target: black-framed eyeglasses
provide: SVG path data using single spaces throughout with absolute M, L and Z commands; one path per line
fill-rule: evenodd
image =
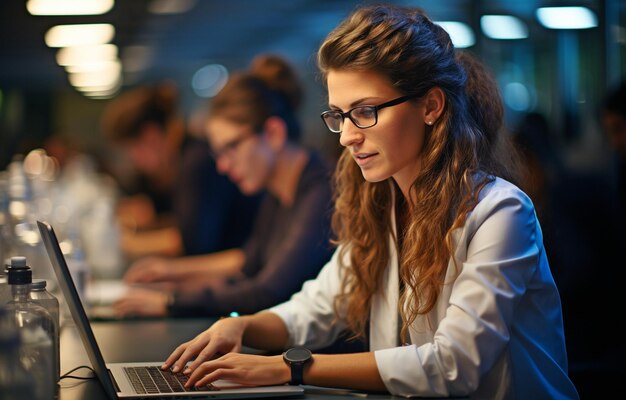
M 209 148 L 209 152 L 213 159 L 217 160 L 221 157 L 227 157 L 231 158 L 238 147 L 244 142 L 248 139 L 254 136 L 254 134 L 244 134 L 236 138 L 225 144 L 219 149 L 214 149 L 211 147 Z
M 413 98 L 421 97 L 420 93 L 402 96 L 379 105 L 361 105 L 351 109 L 346 112 L 342 112 L 338 110 L 332 110 L 326 111 L 321 114 L 321 117 L 327 128 L 334 133 L 341 133 L 342 131 L 344 122 L 346 117 L 350 119 L 355 126 L 362 129 L 369 128 L 377 124 L 378 116 L 378 111 L 385 108 L 401 104 Z

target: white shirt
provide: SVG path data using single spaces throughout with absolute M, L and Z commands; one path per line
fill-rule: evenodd
M 374 352 L 379 373 L 389 393 L 402 396 L 470 396 L 474 398 L 503 399 L 569 399 L 579 397 L 567 374 L 567 364 L 560 299 L 550 271 L 542 241 L 542 234 L 530 199 L 513 184 L 498 178 L 481 192 L 480 201 L 468 216 L 464 227 L 454 233 L 454 256 L 459 267 L 458 276 L 451 258 L 446 275 L 446 282 L 433 309 L 427 315 L 418 317 L 410 327 L 410 345 L 398 344 L 398 324 L 399 278 L 396 248 L 390 236 L 390 260 L 383 277 L 383 291 L 374 295 L 370 315 L 370 350 Z M 341 323 L 334 323 L 333 300 L 340 290 L 342 272 L 338 260 L 339 248 L 316 279 L 306 282 L 301 290 L 288 301 L 270 309 L 285 321 L 290 337 L 289 346 L 298 345 L 319 348 L 331 344 L 346 327 Z M 343 263 L 349 266 L 349 256 Z

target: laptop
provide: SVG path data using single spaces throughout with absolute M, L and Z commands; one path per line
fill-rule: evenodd
M 37 221 L 38 226 L 49 257 L 60 286 L 97 377 L 110 399 L 157 398 L 174 398 L 201 397 L 213 399 L 275 397 L 300 395 L 304 393 L 304 389 L 299 386 L 283 385 L 275 386 L 243 387 L 235 383 L 224 380 L 219 380 L 207 387 L 192 390 L 184 389 L 185 376 L 181 374 L 175 374 L 160 369 L 161 362 L 106 363 L 99 348 L 85 311 L 71 276 L 54 230 L 47 222 Z

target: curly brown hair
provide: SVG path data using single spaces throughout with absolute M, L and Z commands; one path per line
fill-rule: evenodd
M 497 86 L 482 65 L 470 56 L 458 58 L 448 34 L 428 18 L 420 8 L 378 6 L 359 8 L 330 33 L 318 51 L 319 68 L 325 77 L 332 70 L 374 71 L 388 78 L 401 94 L 425 93 L 436 86 L 445 93 L 444 113 L 427 134 L 422 152 L 422 166 L 411 186 L 410 200 L 397 195 L 398 206 L 405 202 L 407 222 L 404 232 L 398 232 L 405 244 L 399 253 L 401 288 L 399 310 L 402 320 L 401 338 L 406 338 L 409 326 L 420 315 L 426 314 L 433 308 L 445 282 L 444 277 L 452 255 L 454 230 L 463 226 L 467 215 L 476 205 L 480 191 L 497 176 L 513 178 L 503 159 L 511 154 L 494 151 L 502 122 L 502 106 Z M 337 314 L 341 304 L 347 305 L 343 318 L 355 337 L 364 337 L 373 295 L 381 290 L 382 276 L 388 265 L 390 255 L 389 238 L 393 231 L 390 214 L 393 207 L 394 193 L 400 193 L 394 181 L 367 182 L 346 148 L 339 159 L 335 174 L 335 209 L 333 217 L 333 227 L 341 253 L 339 260 L 349 257 L 350 266 L 341 264 L 345 272 L 341 292 L 334 301 Z M 486 113 L 479 107 L 481 99 L 491 99 L 487 106 L 495 108 Z M 472 78 L 488 79 L 486 84 L 466 83 L 468 75 Z M 452 260 L 458 272 L 459 266 Z

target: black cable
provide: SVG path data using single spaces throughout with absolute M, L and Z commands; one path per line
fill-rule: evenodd
M 61 380 L 67 378 L 83 380 L 88 380 L 96 378 L 94 377 L 96 376 L 91 376 L 83 377 L 79 376 L 71 375 L 70 374 L 78 370 L 83 369 L 87 369 L 94 373 L 96 372 L 90 367 L 86 365 L 82 365 L 74 368 L 64 374 L 60 376 L 59 380 Z

